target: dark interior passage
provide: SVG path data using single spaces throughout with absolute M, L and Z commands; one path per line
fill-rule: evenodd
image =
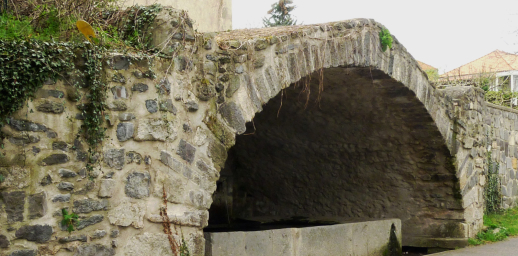
M 209 228 L 239 228 L 239 224 L 246 220 L 261 223 L 305 224 L 307 220 L 335 221 L 342 222 L 386 218 L 401 218 L 403 225 L 403 244 L 409 238 L 464 237 L 462 227 L 463 213 L 452 160 L 443 138 L 431 117 L 412 91 L 382 72 L 365 68 L 329 68 L 323 72 L 323 91 L 319 93 L 319 74 L 304 79 L 299 83 L 284 90 L 282 94 L 270 100 L 247 127 L 246 133 L 237 137 L 235 146 L 231 149 L 214 197 L 214 202 L 210 210 Z

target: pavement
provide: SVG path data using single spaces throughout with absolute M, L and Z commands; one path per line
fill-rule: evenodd
M 490 244 L 471 247 L 455 250 L 433 254 L 428 254 L 435 256 L 518 256 L 518 238 L 510 238 L 507 240 Z

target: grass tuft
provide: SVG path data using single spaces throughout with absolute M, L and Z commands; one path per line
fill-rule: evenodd
M 484 215 L 484 224 L 487 228 L 486 230 L 481 232 L 474 238 L 468 240 L 470 245 L 477 245 L 494 242 L 500 241 L 504 240 L 509 237 L 518 235 L 518 207 L 503 211 L 501 214 L 494 214 Z

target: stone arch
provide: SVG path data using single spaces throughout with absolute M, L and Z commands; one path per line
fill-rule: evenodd
M 504 123 L 508 130 L 517 116 L 493 108 L 488 116 L 481 92 L 469 87 L 439 89 L 430 84 L 411 56 L 396 39 L 392 50 L 380 51 L 378 33 L 382 26 L 371 20 L 361 19 L 327 24 L 201 34 L 196 34 L 191 25 L 169 22 L 184 13 L 165 7 L 155 21 L 152 41 L 165 40 L 163 56 L 107 54 L 102 72 L 107 81 L 107 114 L 112 117 L 105 127 L 107 137 L 97 155 L 99 162 L 93 170 L 87 171 L 86 144 L 80 134 L 83 102 L 77 102 L 76 90 L 63 80 L 45 84 L 25 107 L 14 114 L 2 131 L 7 135 L 0 159 L 0 174 L 6 178 L 0 185 L 0 224 L 9 227 L 0 231 L 0 243 L 7 241 L 10 253 L 29 248 L 36 253 L 39 246 L 27 232 L 45 230 L 41 242 L 53 248 L 71 235 L 60 227 L 61 209 L 67 207 L 80 214 L 84 229 L 77 230 L 76 237 L 91 236 L 99 239 L 79 243 L 78 252 L 105 251 L 111 254 L 166 254 L 172 250 L 169 240 L 184 241 L 192 255 L 204 255 L 203 227 L 207 226 L 208 214 L 217 181 L 225 178 L 225 164 L 255 160 L 237 153 L 260 150 L 268 157 L 275 152 L 294 163 L 299 170 L 324 169 L 300 184 L 309 186 L 308 192 L 284 189 L 255 192 L 257 197 L 281 191 L 288 201 L 299 195 L 319 195 L 303 201 L 311 204 L 287 205 L 286 216 L 303 215 L 319 217 L 321 207 L 334 215 L 365 218 L 394 216 L 403 219 L 403 225 L 410 223 L 424 231 L 413 236 L 404 235 L 404 245 L 453 248 L 464 246 L 467 237 L 474 236 L 482 224 L 485 146 L 484 134 L 492 123 Z M 398 208 L 388 207 L 383 200 L 398 193 L 387 193 L 363 181 L 380 180 L 379 175 L 391 182 L 418 180 L 415 184 L 405 185 L 411 189 L 410 200 L 393 200 Z M 337 209 L 353 199 L 343 191 L 343 187 L 352 187 L 372 208 L 361 208 L 359 213 Z M 514 154 L 514 147 L 502 131 L 498 134 L 500 155 Z M 380 166 L 371 155 L 384 162 L 399 160 L 399 152 L 406 152 L 403 164 L 392 168 L 381 167 L 385 172 L 371 171 Z M 366 172 L 352 172 L 365 186 L 348 186 L 343 177 L 343 167 Z M 275 151 L 267 144 L 269 137 L 264 131 L 284 135 L 284 142 Z M 318 150 L 315 164 L 299 157 L 311 142 Z M 175 224 L 179 232 L 172 237 L 162 231 L 163 223 Z M 301 143 L 283 134 L 302 135 L 308 139 Z M 335 200 L 324 207 L 317 206 L 330 194 Z M 370 141 L 385 150 L 370 154 Z M 510 158 L 501 158 L 501 167 L 506 160 L 508 170 L 515 165 Z M 362 155 L 352 155 L 353 150 L 369 156 L 367 164 L 362 163 Z M 509 180 L 506 187 L 516 189 L 516 180 Z M 455 199 L 455 183 L 463 199 Z M 304 89 L 312 89 L 307 104 Z M 325 181 L 334 172 L 341 178 Z M 398 209 L 409 209 L 410 214 L 399 214 Z M 293 171 L 281 163 L 275 168 Z M 428 207 L 413 207 L 414 200 Z M 433 159 L 433 165 L 417 161 Z M 114 239 L 118 239 L 118 249 L 112 248 Z M 344 158 L 346 163 L 334 163 L 337 158 Z M 390 132 L 379 129 L 388 123 Z M 252 123 L 256 125 L 255 135 L 243 135 L 254 131 Z M 341 151 L 327 150 L 337 148 L 339 140 Z M 289 155 L 291 149 L 302 153 Z M 312 163 L 304 169 L 301 163 Z M 277 209 L 266 204 L 264 209 Z M 106 226 L 101 234 L 95 231 Z M 408 145 L 399 150 L 396 145 Z M 452 156 L 453 165 L 447 163 Z
M 457 155 L 464 157 L 470 148 L 459 148 L 458 136 L 468 132 L 455 130 L 457 121 L 466 117 L 446 100 L 471 93 L 436 89 L 429 81 L 414 59 L 395 38 L 393 49 L 383 52 L 379 43 L 379 32 L 383 26 L 373 20 L 357 19 L 315 26 L 304 26 L 221 33 L 216 36 L 221 55 L 230 58 L 236 74 L 226 88 L 226 102 L 219 107 L 219 116 L 239 135 L 232 150 L 233 139 L 219 139 L 227 144 L 233 162 L 240 161 L 241 167 L 230 166 L 233 183 L 233 200 L 237 200 L 242 212 L 236 217 L 270 221 L 300 217 L 325 219 L 327 212 L 333 217 L 346 216 L 346 220 L 392 217 L 401 218 L 403 223 L 403 244 L 411 246 L 452 248 L 466 244 L 467 237 L 476 234 L 482 219 L 465 214 L 465 208 L 477 208 L 473 212 L 481 213 L 480 204 L 467 205 L 463 196 L 480 189 L 474 185 L 468 186 L 459 171 Z M 335 193 L 343 185 L 351 186 L 356 183 L 339 183 L 333 176 L 339 180 L 356 179 L 362 188 L 353 193 Z M 294 169 L 315 168 L 319 166 L 326 170 L 331 178 L 306 172 L 306 176 L 295 174 Z M 341 139 L 334 145 L 310 129 L 304 129 L 300 126 L 307 125 Z M 237 193 L 251 194 L 256 193 L 253 203 L 236 197 Z M 307 165 L 298 161 L 306 161 L 310 151 L 320 162 Z M 329 182 L 334 186 L 319 195 L 321 183 L 311 181 Z M 367 204 L 357 209 L 359 213 L 347 212 L 347 207 L 357 206 L 366 200 Z M 295 135 L 307 136 L 318 141 L 296 141 Z M 368 171 L 347 173 L 344 169 L 353 167 Z M 278 174 L 270 170 L 288 169 L 292 174 Z M 282 163 L 283 158 L 298 163 L 293 167 Z M 268 184 L 269 192 L 253 183 Z M 318 193 L 320 198 L 313 200 L 304 200 Z M 331 207 L 325 203 L 341 205 L 341 209 Z M 342 127 L 351 135 L 339 134 Z M 284 135 L 285 141 L 271 141 Z M 221 132 L 208 125 L 217 136 Z M 242 177 L 234 177 L 240 167 Z M 371 169 L 362 159 L 377 167 Z M 339 161 L 342 156 L 352 165 Z M 329 122 L 334 122 L 337 127 L 331 129 Z M 382 191 L 392 185 L 392 192 Z M 335 154 L 333 158 L 318 154 Z M 247 187 L 242 191 L 236 191 L 240 186 Z M 394 180 L 384 187 L 383 182 Z M 223 169 L 222 176 L 230 174 Z M 322 199 L 334 195 L 335 199 Z M 342 147 L 339 151 L 328 149 Z M 256 133 L 248 136 L 238 134 Z M 315 128 L 315 122 L 322 127 Z M 250 204 L 262 205 L 256 208 Z

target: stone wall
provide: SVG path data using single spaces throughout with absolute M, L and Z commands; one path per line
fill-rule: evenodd
M 279 114 L 299 113 L 302 118 L 288 115 L 286 119 L 312 128 L 294 127 L 316 139 L 283 145 L 285 152 L 296 152 L 301 144 L 314 145 L 317 160 L 327 161 L 326 155 L 343 154 L 349 158 L 339 162 L 314 162 L 322 165 L 317 178 L 338 177 L 333 181 L 347 189 L 349 180 L 339 181 L 349 173 L 337 172 L 344 166 L 355 169 L 365 182 L 371 179 L 374 187 L 367 185 L 366 195 L 380 201 L 355 213 L 359 217 L 382 217 L 385 209 L 394 217 L 400 214 L 425 230 L 423 239 L 406 244 L 436 247 L 464 245 L 467 237 L 474 236 L 480 227 L 483 201 L 480 191 L 483 179 L 478 179 L 485 152 L 480 127 L 485 106 L 480 93 L 473 89 L 437 90 L 431 86 L 413 58 L 396 39 L 392 49 L 382 53 L 378 36 L 382 25 L 372 20 L 360 19 L 326 24 L 202 34 L 194 33 L 193 28 L 166 21 L 179 19 L 180 12 L 166 7 L 154 22 L 153 44 L 163 46 L 164 53 L 154 56 L 113 54 L 105 55 L 103 75 L 108 83 L 106 120 L 107 138 L 98 147 L 97 162 L 92 170 L 85 169 L 88 146 L 79 132 L 83 117 L 80 110 L 86 102 L 76 96 L 87 93 L 87 89 L 77 89 L 69 84 L 69 78 L 47 83 L 37 92 L 35 99 L 14 115 L 2 130 L 7 136 L 0 160 L 0 171 L 6 180 L 0 184 L 0 244 L 2 255 L 166 255 L 172 253 L 169 241 L 183 241 L 193 255 L 204 255 L 203 228 L 207 226 L 212 198 L 229 150 L 236 142 L 236 134 L 250 133 L 256 121 L 250 123 L 258 112 L 273 116 L 281 101 L 285 110 Z M 304 117 L 304 105 L 284 98 L 307 97 L 297 92 L 300 88 L 311 89 L 311 98 L 322 94 L 322 110 L 308 110 Z M 79 215 L 80 223 L 71 234 L 60 225 L 63 207 Z M 326 208 L 339 209 L 334 202 L 346 199 L 317 194 L 322 184 L 306 182 L 311 193 L 299 193 L 305 196 L 331 197 Z M 395 197 L 384 193 L 379 177 L 392 181 L 393 189 L 402 192 Z M 355 127 L 354 119 L 373 121 L 378 127 Z M 163 232 L 163 222 L 176 224 L 170 237 Z M 349 125 L 342 133 L 339 125 L 333 125 L 335 119 Z M 310 157 L 304 157 L 298 165 L 313 164 Z M 293 198 L 289 191 L 279 188 L 285 198 Z M 74 62 L 79 69 L 84 61 L 79 57 Z M 289 213 L 297 213 L 295 207 L 287 205 Z M 307 181 L 320 181 L 312 176 L 305 176 Z M 271 131 L 283 135 L 283 127 Z M 362 110 L 360 116 L 350 109 Z M 160 216 L 161 211 L 167 210 L 167 216 Z M 447 160 L 455 156 L 453 165 Z M 274 150 L 263 146 L 262 151 Z M 266 116 L 265 124 L 272 125 Z M 406 239 L 403 225 L 403 244 Z M 377 148 L 371 151 L 366 145 Z
M 503 195 L 503 208 L 515 207 L 518 199 L 518 149 L 517 145 L 518 133 L 518 111 L 508 108 L 488 103 L 487 113 L 484 119 L 484 133 L 487 137 L 489 141 L 488 149 L 491 150 L 491 158 L 494 162 L 494 168 L 499 168 L 498 171 L 501 181 L 501 191 Z
M 454 87 L 436 91 L 434 99 L 428 102 L 430 112 L 439 130 L 443 136 L 449 150 L 454 157 L 453 162 L 455 166 L 455 174 L 457 181 L 456 189 L 461 193 L 464 224 L 466 237 L 473 237 L 478 233 L 483 224 L 484 203 L 483 194 L 483 190 L 485 183 L 485 174 L 484 169 L 486 165 L 486 142 L 483 132 L 483 125 L 482 121 L 486 112 L 486 106 L 482 89 L 468 87 Z M 428 242 L 418 239 L 414 243 L 424 245 L 428 243 L 435 243 L 447 248 L 455 248 L 456 246 L 451 239 L 446 238 L 444 239 L 432 239 Z
M 232 30 L 232 0 L 198 0 L 194 1 L 176 0 L 120 0 L 124 6 L 130 6 L 137 5 L 144 6 L 158 3 L 164 6 L 171 6 L 171 7 L 188 11 L 190 17 L 194 22 L 194 28 L 201 32 L 210 32 Z

